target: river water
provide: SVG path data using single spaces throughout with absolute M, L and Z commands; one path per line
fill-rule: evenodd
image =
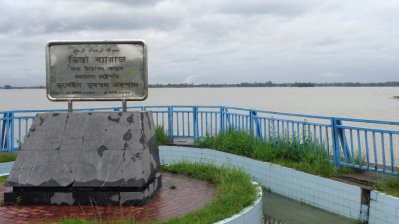
M 273 87 L 271 88 L 150 88 L 147 100 L 140 102 L 129 102 L 128 106 L 143 105 L 215 105 L 236 106 L 257 109 L 263 109 L 284 112 L 332 116 L 399 121 L 399 99 L 394 99 L 394 96 L 399 96 L 399 87 L 323 87 L 309 88 Z M 6 90 L 2 89 L 0 92 L 0 110 L 29 109 L 50 109 L 67 108 L 66 102 L 50 102 L 46 97 L 46 93 L 44 89 L 29 89 L 17 90 L 19 89 Z M 121 102 L 75 102 L 73 108 L 120 106 Z

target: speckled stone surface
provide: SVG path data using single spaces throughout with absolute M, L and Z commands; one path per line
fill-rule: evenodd
M 34 204 L 80 204 L 97 197 L 99 202 L 117 204 L 130 201 L 135 203 L 146 200 L 161 186 L 161 177 L 159 173 L 159 152 L 156 144 L 155 129 L 151 112 L 84 112 L 82 113 L 52 113 L 38 114 L 34 120 L 17 159 L 10 173 L 8 180 L 8 185 L 14 187 L 14 191 L 5 196 L 5 202 L 12 203 L 17 196 L 29 198 L 27 193 L 33 189 L 37 197 L 44 200 L 27 200 Z M 79 198 L 87 198 L 84 200 L 79 202 Z M 83 190 L 86 194 L 78 193 Z M 136 194 L 127 194 L 134 191 Z M 121 191 L 126 193 L 120 194 Z

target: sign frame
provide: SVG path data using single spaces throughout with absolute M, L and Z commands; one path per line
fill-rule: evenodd
M 145 41 L 137 39 L 138 40 L 106 40 L 102 41 L 98 40 L 90 40 L 86 41 L 76 40 L 62 40 L 50 41 L 46 46 L 45 53 L 46 51 L 46 92 L 47 98 L 51 101 L 69 101 L 67 102 L 76 101 L 124 101 L 122 102 L 131 101 L 144 101 L 148 96 L 148 63 L 147 46 Z M 108 44 L 120 44 L 143 45 L 143 68 L 142 72 L 143 78 L 142 82 L 144 95 L 141 97 L 132 96 L 116 97 L 101 97 L 106 95 L 104 95 L 97 97 L 62 97 L 52 96 L 50 87 L 51 83 L 51 69 L 50 71 L 51 62 L 50 47 L 57 45 L 105 45 Z

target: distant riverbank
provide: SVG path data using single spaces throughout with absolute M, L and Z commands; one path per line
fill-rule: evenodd
M 206 87 L 213 88 L 217 88 L 240 87 L 399 87 L 399 82 L 394 81 L 386 82 L 371 82 L 367 83 L 355 82 L 345 82 L 327 83 L 305 82 L 283 83 L 273 83 L 270 81 L 265 82 L 251 82 L 253 83 L 245 82 L 233 84 L 193 84 L 185 83 L 153 84 L 149 84 L 149 88 L 208 88 Z M 44 89 L 46 86 L 38 86 L 16 87 L 9 85 L 0 86 L 0 89 Z

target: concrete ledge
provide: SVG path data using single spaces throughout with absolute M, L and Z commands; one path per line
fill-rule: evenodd
M 220 221 L 215 224 L 244 224 L 251 223 L 255 224 L 259 223 L 259 224 L 263 223 L 262 199 L 262 190 L 261 186 L 257 184 L 259 183 L 254 182 L 252 183 L 257 186 L 257 198 L 255 202 L 251 205 L 247 207 L 239 213 L 233 216 Z
M 375 223 L 377 224 L 382 223 L 391 224 L 395 224 L 399 223 L 399 198 L 388 195 L 378 191 L 377 191 L 372 190 L 370 196 L 369 222 L 371 224 Z
M 172 146 L 160 146 L 160 157 L 162 163 L 173 163 L 181 161 L 212 163 L 221 166 L 237 167 L 242 169 L 252 176 L 258 183 L 274 192 L 333 213 L 354 219 L 359 219 L 361 214 L 361 191 L 360 187 L 355 186 L 298 171 L 293 169 L 273 164 L 259 161 L 239 156 L 214 150 L 208 149 Z
M 3 163 L 0 163 L 0 176 L 10 175 L 9 174 L 14 164 L 14 162 L 7 162 Z

